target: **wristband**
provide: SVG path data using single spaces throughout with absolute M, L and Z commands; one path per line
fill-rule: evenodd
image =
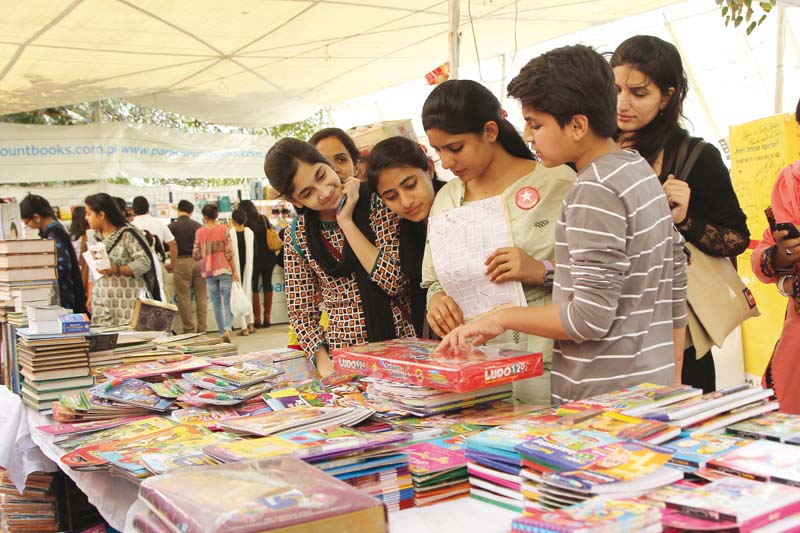
M 795 294 L 790 294 L 785 291 L 784 287 L 785 281 L 789 278 L 794 277 L 790 275 L 784 275 L 779 278 L 777 285 L 778 290 L 781 295 L 788 298 L 793 298 Z

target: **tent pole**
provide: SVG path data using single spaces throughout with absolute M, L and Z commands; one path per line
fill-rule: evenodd
M 448 48 L 448 56 L 450 67 L 449 79 L 458 79 L 459 68 L 460 46 L 459 26 L 460 20 L 460 0 L 449 0 L 448 12 L 449 18 L 449 26 L 448 37 L 449 41 Z
M 504 107 L 506 94 L 505 91 L 506 69 L 506 54 L 502 54 L 499 58 L 501 72 L 500 73 L 499 101 L 502 109 Z
M 777 21 L 778 25 L 776 53 L 776 74 L 775 85 L 774 108 L 774 114 L 782 113 L 784 88 L 784 60 L 786 40 L 785 8 L 782 4 L 778 4 Z
M 690 86 L 693 90 L 706 119 L 713 131 L 717 141 L 723 138 L 705 99 L 701 88 L 697 82 L 692 66 L 688 59 L 690 56 L 685 53 L 682 47 L 672 24 L 670 20 L 664 15 L 664 24 L 670 35 L 672 41 L 676 47 L 683 61 L 683 66 L 685 70 L 688 80 Z

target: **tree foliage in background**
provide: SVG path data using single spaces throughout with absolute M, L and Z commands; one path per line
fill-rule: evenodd
M 746 33 L 749 36 L 753 30 L 765 21 L 768 15 L 776 4 L 777 0 L 760 1 L 746 0 L 716 0 L 717 5 L 721 6 L 721 13 L 725 21 L 726 27 L 733 21 L 734 27 L 738 27 L 744 22 L 748 22 Z M 754 6 L 758 6 L 763 14 L 756 20 L 752 20 L 755 13 Z
M 325 124 L 322 111 L 302 121 L 263 128 L 245 128 L 206 123 L 198 119 L 159 109 L 136 105 L 121 99 L 106 99 L 95 102 L 86 102 L 0 116 L 0 122 L 46 125 L 77 125 L 95 122 L 124 122 L 153 125 L 198 133 L 236 133 L 268 136 L 276 139 L 289 136 L 306 139 Z M 241 184 L 249 181 L 252 177 L 230 178 L 177 179 L 166 177 L 165 178 L 140 180 L 148 184 L 216 187 Z M 132 181 L 124 176 L 107 180 L 112 183 L 130 185 Z M 42 182 L 30 185 L 44 185 Z M 71 182 L 75 184 L 83 182 Z

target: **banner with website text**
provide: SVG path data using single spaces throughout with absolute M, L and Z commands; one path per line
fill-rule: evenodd
M 275 142 L 271 137 L 240 134 L 210 133 L 191 133 L 175 129 L 146 125 L 122 123 L 99 123 L 76 126 L 55 126 L 0 123 L 0 183 L 22 183 L 44 181 L 98 180 L 116 177 L 167 178 L 263 177 L 263 164 L 267 149 Z
M 792 114 L 781 114 L 730 127 L 731 178 L 742 208 L 746 215 L 752 240 L 759 241 L 768 225 L 764 211 L 770 204 L 772 187 L 779 172 L 788 164 L 800 158 L 800 130 Z M 750 262 L 752 250 L 748 250 L 738 258 L 738 272 L 755 296 L 761 316 L 747 320 L 742 327 L 746 378 L 754 382 L 759 382 L 771 356 L 774 346 L 782 331 L 787 299 L 779 294 L 775 286 L 763 284 L 753 275 Z

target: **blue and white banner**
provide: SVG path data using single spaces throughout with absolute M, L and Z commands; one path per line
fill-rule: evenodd
M 29 125 L 0 123 L 0 183 L 11 184 L 27 182 L 64 180 L 101 180 L 114 177 L 171 178 L 251 177 L 264 178 L 263 165 L 266 152 L 275 140 L 269 137 L 239 134 L 209 133 L 192 133 L 170 128 L 126 123 L 102 123 L 74 126 Z

